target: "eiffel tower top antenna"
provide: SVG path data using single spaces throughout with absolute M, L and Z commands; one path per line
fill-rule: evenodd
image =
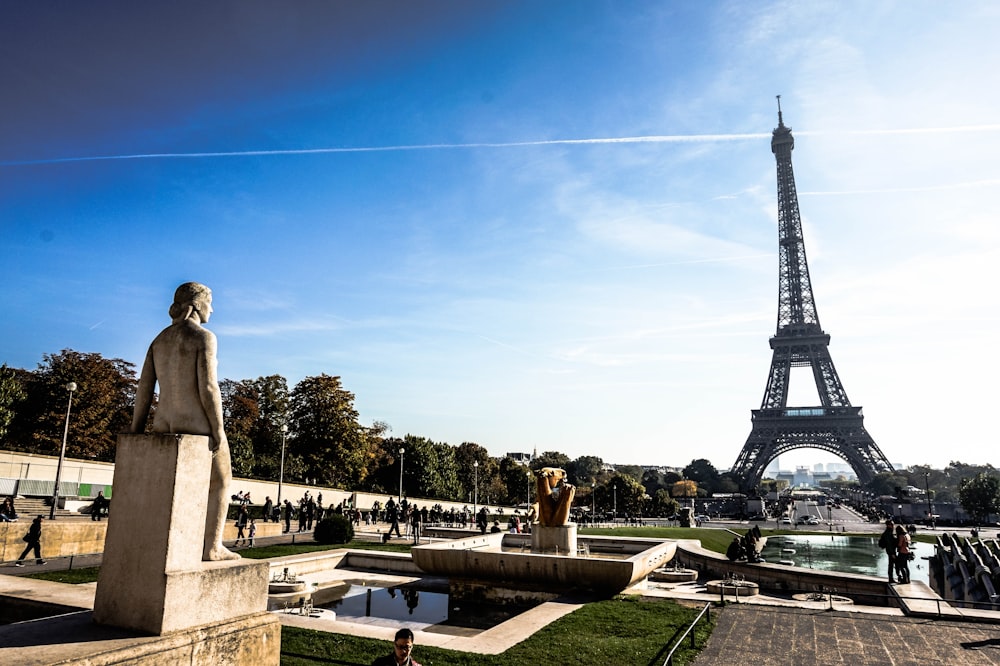
M 783 126 L 782 114 L 780 102 L 781 96 L 780 94 L 776 96 L 778 109 L 779 127 Z

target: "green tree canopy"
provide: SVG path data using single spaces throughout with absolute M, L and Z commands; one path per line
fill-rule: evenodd
M 290 396 L 290 431 L 292 436 L 288 445 L 303 461 L 306 478 L 328 486 L 347 488 L 358 488 L 372 471 L 372 466 L 377 457 L 377 442 L 370 432 L 358 422 L 358 414 L 354 407 L 354 395 L 342 387 L 340 377 L 323 374 L 305 378 L 296 385 Z
M 568 456 L 562 453 L 553 451 L 547 451 L 538 455 L 531 461 L 530 466 L 533 470 L 537 470 L 546 467 L 566 469 L 569 467 L 570 459 Z
M 46 354 L 36 371 L 23 373 L 22 386 L 27 396 L 10 424 L 10 439 L 26 450 L 44 454 L 59 455 L 69 399 L 68 383 L 73 382 L 78 387 L 74 393 L 67 442 L 67 456 L 108 461 L 114 461 L 117 435 L 130 428 L 137 381 L 133 364 L 120 359 L 107 359 L 97 353 L 83 353 L 66 349 L 57 354 Z
M 983 472 L 970 479 L 963 480 L 960 484 L 959 489 L 960 502 L 967 513 L 974 517 L 977 522 L 983 522 L 991 514 L 1000 513 L 1000 478 L 995 474 L 990 474 Z
M 604 462 L 600 457 L 594 456 L 581 456 L 576 459 L 568 463 L 566 468 L 569 478 L 570 483 L 580 486 L 588 485 L 599 480 L 604 473 Z
M 3 364 L 0 368 L 0 441 L 6 440 L 7 431 L 15 416 L 17 408 L 27 395 L 23 387 L 22 382 L 16 371 Z

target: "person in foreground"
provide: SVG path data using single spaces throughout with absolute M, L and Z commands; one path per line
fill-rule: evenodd
M 161 332 L 150 345 L 142 370 L 137 390 L 131 433 L 144 433 L 153 401 L 155 385 L 159 384 L 159 398 L 153 419 L 153 432 L 204 435 L 210 438 L 212 461 L 203 560 L 210 561 L 241 559 L 222 545 L 222 538 L 228 506 L 225 494 L 231 480 L 231 466 L 229 446 L 223 427 L 221 396 L 217 379 L 217 343 L 215 335 L 203 327 L 213 312 L 211 291 L 202 284 L 189 282 L 177 288 L 169 313 L 173 323 Z
M 378 658 L 372 662 L 372 666 L 421 666 L 418 662 L 413 659 L 412 654 L 414 635 L 410 629 L 406 628 L 401 628 L 395 635 L 393 653 Z

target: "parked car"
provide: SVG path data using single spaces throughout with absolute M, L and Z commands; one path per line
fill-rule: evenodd
M 793 524 L 791 519 L 787 517 L 783 517 L 780 521 L 780 524 L 785 524 L 789 525 Z
M 707 515 L 695 515 L 694 519 L 699 522 L 710 522 L 711 518 Z

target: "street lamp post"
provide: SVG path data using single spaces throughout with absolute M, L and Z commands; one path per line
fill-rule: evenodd
M 64 387 L 69 391 L 69 395 L 62 443 L 57 467 L 49 519 L 51 520 L 55 519 L 59 495 L 59 489 L 61 478 L 61 473 L 64 460 L 67 443 L 69 422 L 71 410 L 73 392 L 77 391 L 77 384 L 74 382 L 70 382 Z
M 277 506 L 281 508 L 284 466 L 286 447 L 286 437 L 288 430 L 287 424 L 282 424 L 280 428 L 282 437 L 281 455 L 280 459 L 279 480 L 277 499 Z
M 398 451 L 400 456 L 400 474 L 399 489 L 399 493 L 397 501 L 401 503 L 402 496 L 403 482 L 403 469 L 405 448 L 401 446 Z
M 475 518 L 478 514 L 477 512 L 478 498 L 478 461 L 474 461 L 473 465 L 474 469 L 474 507 L 473 514 Z
M 590 521 L 592 525 L 597 518 L 597 506 L 596 497 L 594 497 L 594 483 L 592 480 L 590 483 Z
M 928 525 L 933 530 L 934 524 L 931 502 L 929 492 L 929 471 L 924 473 L 925 479 L 925 495 L 927 503 L 927 517 Z

